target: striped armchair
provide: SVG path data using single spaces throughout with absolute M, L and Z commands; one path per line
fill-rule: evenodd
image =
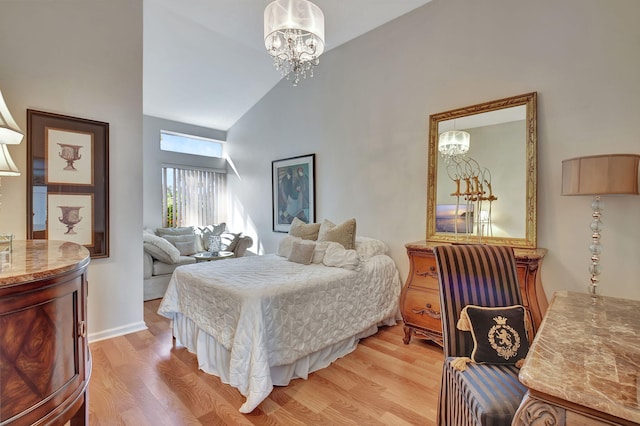
M 458 330 L 456 326 L 461 310 L 468 304 L 489 307 L 503 307 L 522 303 L 513 251 L 511 247 L 481 245 L 443 245 L 434 248 L 439 277 L 441 312 L 445 356 L 439 405 L 438 424 L 442 426 L 481 425 L 489 426 L 511 425 L 512 419 L 526 391 L 526 387 L 518 381 L 518 368 L 512 365 L 469 364 L 465 371 L 458 371 L 451 364 L 454 357 L 469 357 L 473 349 L 471 333 Z

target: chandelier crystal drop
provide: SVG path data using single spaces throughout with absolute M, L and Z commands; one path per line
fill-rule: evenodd
M 302 78 L 313 77 L 313 68 L 319 64 L 319 56 L 324 52 L 324 16 L 321 10 L 314 4 L 307 0 L 275 0 L 267 6 L 264 13 L 264 35 L 265 47 L 273 59 L 274 66 L 296 87 Z

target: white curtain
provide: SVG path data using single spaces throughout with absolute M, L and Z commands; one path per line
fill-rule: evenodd
M 226 174 L 208 170 L 188 169 L 169 167 L 162 167 L 162 176 L 163 204 L 162 208 L 164 226 L 174 227 L 187 226 L 203 226 L 221 223 L 226 221 Z

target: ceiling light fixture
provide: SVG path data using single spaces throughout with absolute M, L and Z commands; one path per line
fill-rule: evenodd
M 275 68 L 281 71 L 282 76 L 286 76 L 295 87 L 302 78 L 313 77 L 313 68 L 319 64 L 319 56 L 324 52 L 324 16 L 319 7 L 307 0 L 277 0 L 270 3 L 264 11 L 264 36 L 265 46 L 268 52 L 272 57 Z
M 443 132 L 439 135 L 438 146 L 438 150 L 443 157 L 448 158 L 455 156 L 466 154 L 469 150 L 470 144 L 470 136 L 469 132 L 453 130 L 454 131 L 447 131 Z

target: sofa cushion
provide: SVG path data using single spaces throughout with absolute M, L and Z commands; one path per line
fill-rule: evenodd
M 166 235 L 162 237 L 167 240 L 176 247 L 180 251 L 180 255 L 187 256 L 203 250 L 198 250 L 197 240 L 200 238 L 194 234 L 188 235 Z
M 153 275 L 158 276 L 156 275 L 172 274 L 174 270 L 178 267 L 183 265 L 192 264 L 196 262 L 196 258 L 189 256 L 179 256 L 178 262 L 173 264 L 169 264 L 159 261 L 155 261 L 153 265 Z
M 174 235 L 172 236 L 179 235 L 185 235 L 194 234 L 194 227 L 178 227 L 174 228 L 167 227 L 163 228 L 156 228 L 156 235 L 159 236 Z
M 197 251 L 196 242 L 195 237 L 193 240 L 181 242 L 175 242 L 174 245 L 179 249 L 181 257 L 182 256 L 188 256 L 196 253 Z
M 179 261 L 180 251 L 167 240 L 161 237 L 148 233 L 143 232 L 143 242 L 144 250 L 146 251 L 154 258 L 169 264 L 177 263 Z

